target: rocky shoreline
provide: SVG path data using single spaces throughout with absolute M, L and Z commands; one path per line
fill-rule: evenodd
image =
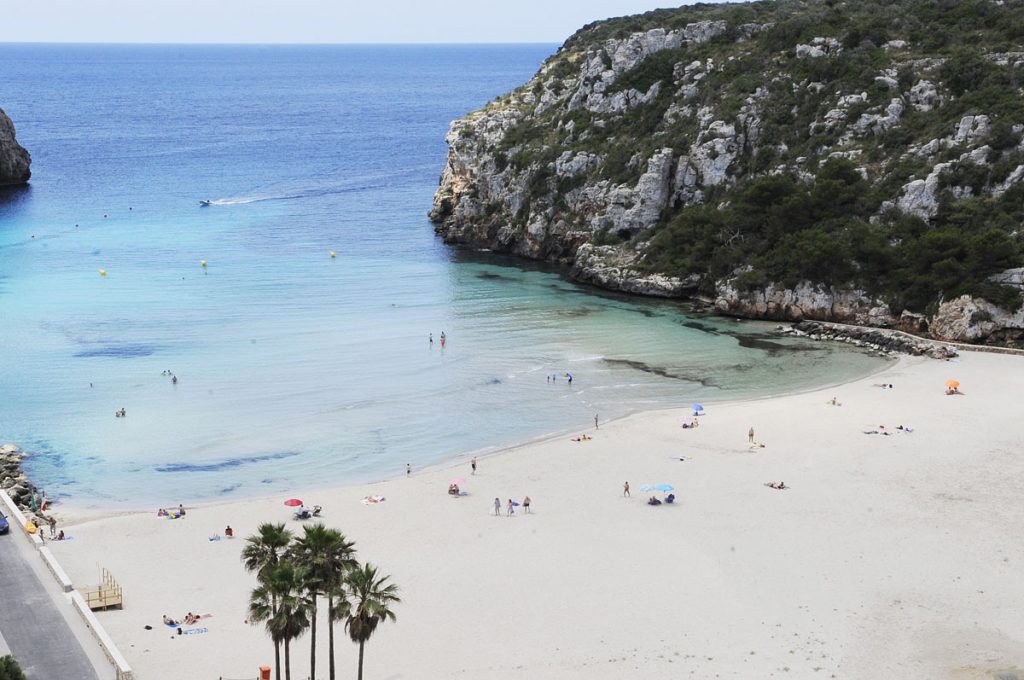
M 30 455 L 13 444 L 5 444 L 0 447 L 0 489 L 8 494 L 14 502 L 24 513 L 28 519 L 34 522 L 38 526 L 45 526 L 52 516 L 38 506 L 38 500 L 44 497 L 42 493 L 29 479 L 22 468 L 22 461 Z M 34 499 L 37 503 L 33 505 Z
M 781 327 L 780 333 L 802 337 L 806 337 L 813 340 L 843 342 L 884 354 L 904 354 L 914 356 L 927 356 L 935 359 L 946 360 L 959 356 L 958 350 L 954 347 L 926 339 L 915 337 L 899 331 L 845 325 L 814 321 L 800 321 L 787 328 Z

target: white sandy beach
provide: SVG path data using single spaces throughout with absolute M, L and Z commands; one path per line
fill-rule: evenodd
M 577 443 L 564 436 L 483 458 L 474 477 L 467 462 L 377 484 L 295 495 L 324 507 L 324 521 L 356 541 L 360 558 L 381 566 L 402 587 L 397 624 L 385 624 L 366 646 L 366 678 L 859 678 L 988 678 L 993 671 L 1024 667 L 1024 436 L 1021 426 L 1024 357 L 967 352 L 956 362 L 906 358 L 877 375 L 840 387 L 755 401 L 711 405 L 696 431 L 679 428 L 689 409 L 641 414 L 601 426 L 579 424 L 594 440 Z M 263 521 L 286 521 L 294 531 L 301 527 L 278 497 L 192 507 L 183 521 L 160 520 L 151 512 L 102 517 L 55 508 L 72 541 L 50 545 L 77 585 L 96 582 L 99 567 L 108 568 L 124 588 L 125 609 L 98 614 L 141 678 L 246 678 L 273 661 L 273 646 L 263 630 L 243 623 L 253 579 L 238 561 L 244 540 Z M 160 615 L 183 616 L 188 610 L 211 614 L 204 634 L 177 637 L 160 624 Z M 355 677 L 357 648 L 337 626 L 339 677 Z M 673 484 L 678 503 L 651 508 L 639 487 L 645 483 Z M 524 497 L 533 498 L 532 515 L 493 516 L 493 500 Z M 293 678 L 308 675 L 308 637 L 293 644 Z M 446 493 L 448 480 L 460 475 L 470 496 L 453 500 Z M 943 385 L 948 378 L 961 380 L 964 396 L 945 396 Z M 228 523 L 236 530 L 236 540 L 207 541 Z M 367 506 L 359 501 L 370 493 L 384 495 L 387 502 Z M 748 448 L 747 431 L 752 425 L 763 448 Z M 325 638 L 317 676 L 328 677 Z M 789 491 L 765 488 L 768 481 L 785 481 Z M 893 435 L 863 434 L 883 424 Z M 621 494 L 627 479 L 634 489 L 631 499 Z M 842 406 L 826 404 L 834 394 Z

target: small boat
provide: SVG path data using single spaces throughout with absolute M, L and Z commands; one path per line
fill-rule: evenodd
M 211 200 L 200 200 L 199 204 L 200 204 L 201 207 L 208 207 L 212 204 Z

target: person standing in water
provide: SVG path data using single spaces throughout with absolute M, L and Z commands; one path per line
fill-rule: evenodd
M 444 348 L 446 344 L 446 335 L 444 331 L 442 331 L 440 335 L 440 345 L 443 349 Z
M 428 335 L 429 343 L 432 347 L 434 341 L 433 338 L 432 333 L 429 333 Z
M 595 414 L 594 419 L 595 430 L 599 429 L 599 418 L 598 414 Z
M 411 475 L 411 464 L 407 463 L 406 470 L 407 477 Z

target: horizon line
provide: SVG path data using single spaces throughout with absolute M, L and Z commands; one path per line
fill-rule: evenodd
M 186 42 L 159 41 L 151 42 L 117 41 L 49 41 L 27 40 L 0 40 L 0 46 L 13 45 L 65 45 L 98 46 L 116 45 L 125 46 L 499 46 L 522 45 L 560 45 L 565 41 L 495 41 L 491 42 L 463 41 L 383 42 L 362 41 L 342 42 L 224 42 L 208 41 Z

